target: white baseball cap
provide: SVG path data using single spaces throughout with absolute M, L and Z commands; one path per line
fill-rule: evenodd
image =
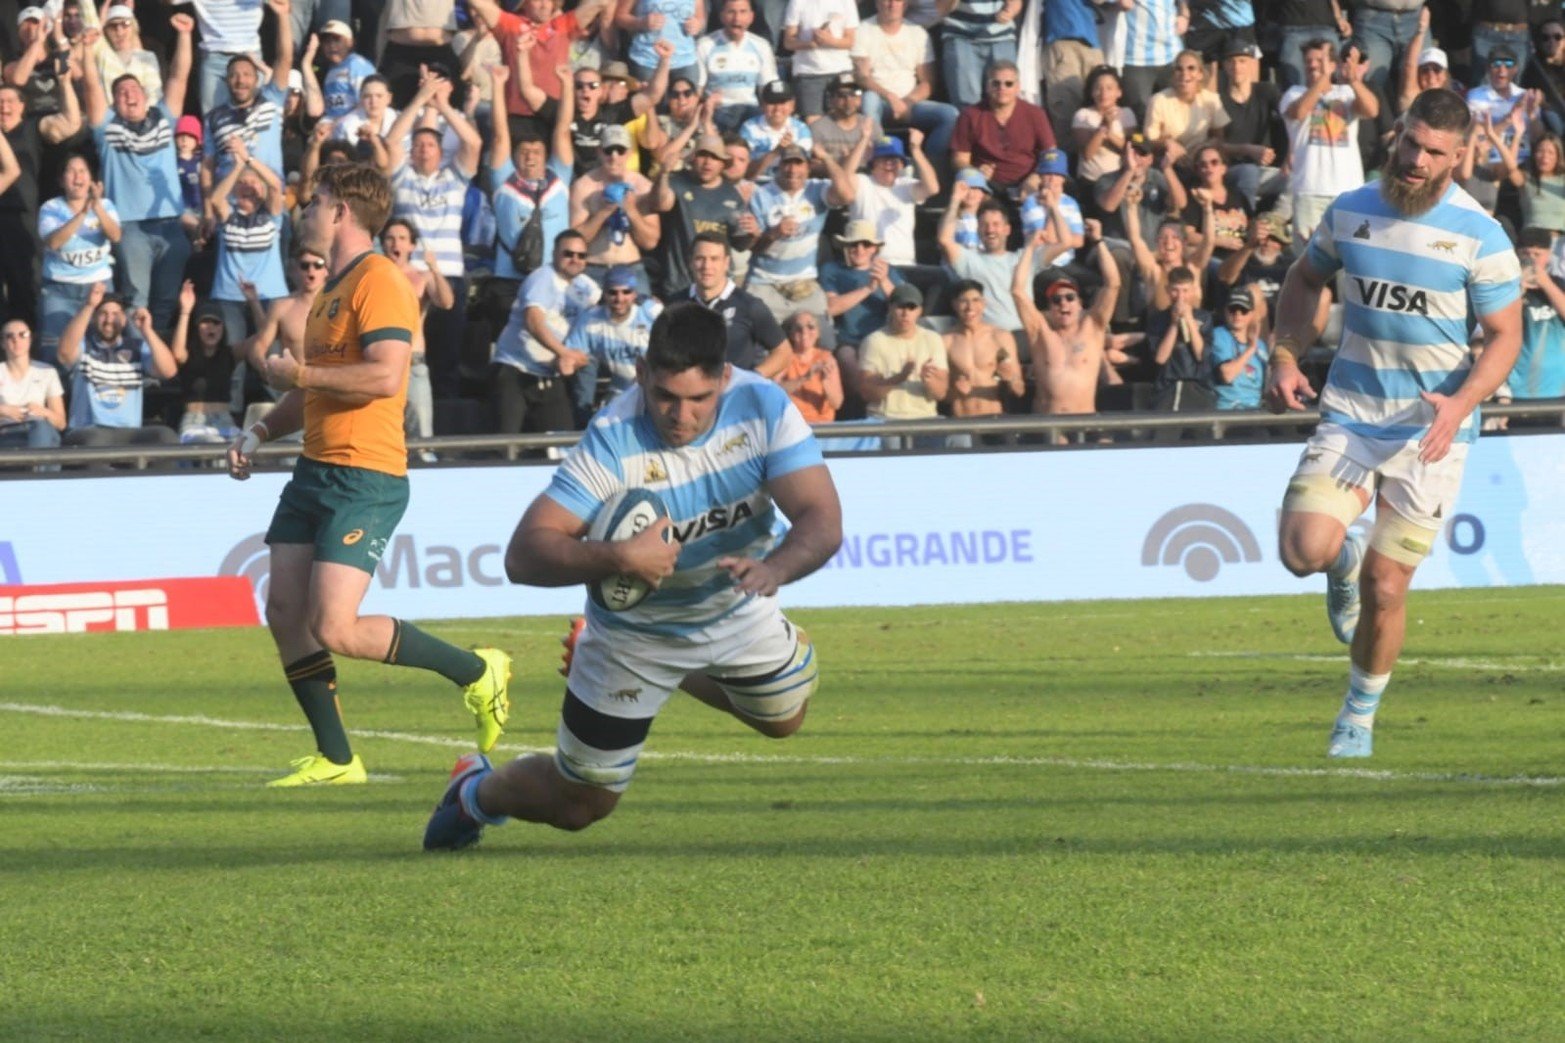
M 1434 47 L 1423 49 L 1419 56 L 1418 63 L 1420 67 L 1431 64 L 1436 65 L 1443 69 L 1450 69 L 1446 52 L 1442 49 Z
M 23 9 L 19 12 L 17 24 L 19 26 L 30 20 L 36 20 L 41 22 L 46 16 L 43 8 L 38 6 L 30 6 Z
M 131 7 L 123 4 L 115 4 L 107 8 L 103 16 L 103 25 L 118 21 L 135 21 L 135 14 Z

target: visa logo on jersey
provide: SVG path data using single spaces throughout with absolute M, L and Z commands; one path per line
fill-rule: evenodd
M 1426 291 L 1387 281 L 1353 277 L 1353 282 L 1357 285 L 1361 302 L 1368 307 L 1395 312 L 1417 314 L 1423 316 L 1428 316 L 1428 303 Z
M 682 544 L 698 539 L 709 533 L 733 527 L 754 516 L 754 510 L 748 502 L 740 501 L 734 504 L 715 507 L 694 519 L 681 523 L 673 523 L 673 534 L 676 541 Z

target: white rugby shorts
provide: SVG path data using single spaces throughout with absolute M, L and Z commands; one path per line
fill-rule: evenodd
M 1454 442 L 1445 458 L 1429 464 L 1419 460 L 1419 443 L 1372 439 L 1352 432 L 1339 425 L 1321 423 L 1305 447 L 1294 476 L 1323 475 L 1368 492 L 1371 505 L 1382 496 L 1390 507 L 1408 521 L 1434 531 L 1440 530 L 1453 513 L 1471 443 Z

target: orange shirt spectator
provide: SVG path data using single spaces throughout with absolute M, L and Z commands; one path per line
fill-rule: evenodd
M 784 325 L 792 351 L 786 367 L 777 377 L 778 383 L 786 391 L 807 422 L 814 423 L 828 423 L 834 420 L 843 400 L 843 392 L 840 373 L 834 355 L 818 346 L 820 329 L 818 316 L 809 312 L 799 312 L 792 316 Z

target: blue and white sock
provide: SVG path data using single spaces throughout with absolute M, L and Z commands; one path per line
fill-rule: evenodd
M 1338 718 L 1339 722 L 1345 722 L 1368 729 L 1373 728 L 1375 714 L 1383 694 L 1389 682 L 1391 674 L 1371 674 L 1356 665 L 1350 665 L 1350 683 L 1348 692 Z
M 1335 579 L 1347 575 L 1356 564 L 1359 554 L 1356 541 L 1345 537 L 1341 545 L 1337 558 L 1326 570 L 1328 576 Z
M 480 771 L 463 781 L 459 788 L 458 795 L 463 812 L 471 818 L 485 825 L 499 825 L 509 821 L 509 816 L 494 816 L 486 813 L 479 807 L 477 787 L 484 777 L 491 773 L 490 771 Z

